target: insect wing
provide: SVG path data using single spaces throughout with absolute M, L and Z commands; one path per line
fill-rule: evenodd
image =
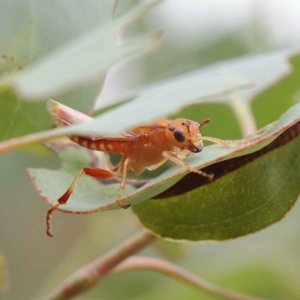
M 80 124 L 90 122 L 94 119 L 82 113 L 62 104 L 50 99 L 47 103 L 47 108 L 50 113 L 54 118 L 57 126 L 61 127 L 71 125 Z
M 47 103 L 47 108 L 50 113 L 54 118 L 56 125 L 59 127 L 85 123 L 93 121 L 94 119 L 82 113 L 62 104 L 50 99 Z M 88 138 L 94 141 L 107 140 L 119 142 L 127 142 L 134 141 L 139 139 L 140 135 L 130 131 L 120 136 L 114 137 L 92 136 L 85 136 L 83 137 Z

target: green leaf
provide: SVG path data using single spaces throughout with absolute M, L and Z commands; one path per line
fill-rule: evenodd
M 85 86 L 103 78 L 109 67 L 120 60 L 129 56 L 136 56 L 141 54 L 141 52 L 147 50 L 157 42 L 159 35 L 154 35 L 141 38 L 121 46 L 117 46 L 113 38 L 113 31 L 105 27 L 94 31 L 88 35 L 61 49 L 57 52 L 23 71 L 19 72 L 19 74 L 13 77 L 3 79 L 3 85 L 13 87 L 19 95 L 28 100 L 38 100 L 56 95 L 69 90 L 77 86 Z M 36 84 L 38 78 L 40 84 Z
M 239 99 L 246 103 L 251 102 L 258 93 L 267 89 L 273 84 L 277 85 L 280 78 L 287 81 L 291 78 L 294 78 L 298 71 L 298 65 L 293 62 L 297 57 L 294 48 L 288 48 L 280 51 L 264 54 L 247 56 L 215 63 L 209 66 L 194 70 L 142 88 L 139 92 L 139 96 L 133 100 L 119 107 L 119 111 L 111 111 L 110 113 L 115 116 L 117 112 L 125 118 L 130 115 L 130 111 L 137 110 L 143 115 L 136 121 L 133 119 L 130 124 L 126 119 L 123 126 L 135 126 L 144 120 L 151 121 L 155 119 L 176 113 L 183 108 L 194 103 L 224 103 L 229 104 L 234 93 L 238 93 Z M 296 103 L 289 101 L 287 107 L 283 110 L 277 118 L 290 106 Z M 290 59 L 293 63 L 291 67 Z M 293 53 L 294 57 L 290 58 Z
M 17 1 L 19 2 L 18 10 L 15 2 L 13 6 L 7 1 L 1 5 L 0 17 L 1 37 L 2 42 L 0 46 L 0 69 L 3 75 L 0 79 L 0 104 L 2 108 L 0 112 L 0 141 L 51 128 L 53 121 L 46 108 L 45 103 L 29 101 L 33 100 L 44 100 L 48 97 L 64 92 L 57 100 L 85 113 L 90 112 L 107 70 L 112 65 L 124 58 L 135 57 L 149 50 L 157 40 L 157 35 L 140 37 L 135 40 L 129 40 L 122 46 L 116 45 L 114 37 L 122 34 L 140 18 L 142 18 L 157 1 L 141 4 L 125 15 L 105 25 L 100 26 L 99 1 L 90 0 L 83 5 L 80 1 L 51 2 L 45 1 Z M 108 3 L 107 12 L 111 10 L 111 3 Z M 81 13 L 85 8 L 86 14 Z M 15 146 L 20 147 L 19 142 Z M 55 50 L 50 54 L 51 50 Z
M 57 146 L 50 146 L 59 152 L 59 156 L 62 161 L 62 165 L 59 170 L 37 169 L 28 169 L 29 176 L 36 190 L 46 202 L 52 205 L 56 203 L 58 198 L 64 193 L 72 182 L 79 170 L 86 166 L 95 165 L 98 167 L 107 168 L 105 164 L 107 157 L 102 153 L 89 150 L 78 145 L 67 142 L 67 145 Z M 82 176 L 76 188 L 66 206 L 62 206 L 61 209 L 66 212 L 78 212 L 93 211 L 97 206 L 97 210 L 103 210 L 115 205 L 115 201 L 119 190 L 119 182 L 115 183 L 108 182 L 110 183 L 101 182 L 88 176 Z M 125 194 L 129 194 L 133 192 L 134 188 L 128 185 Z
M 79 0 L 66 0 L 62 2 L 55 0 L 50 2 L 46 0 L 20 0 L 10 1 L 0 0 L 1 9 L 0 12 L 0 19 L 1 27 L 0 38 L 1 42 L 0 47 L 0 70 L 5 74 L 12 73 L 17 70 L 21 69 L 44 56 L 71 40 L 85 33 L 108 20 L 110 16 L 107 12 L 111 10 L 111 1 L 101 1 L 101 9 L 97 0 L 87 0 L 83 2 Z
M 135 23 L 136 19 L 140 18 L 158 1 L 153 1 L 148 3 L 137 6 L 133 12 L 105 25 L 94 29 L 60 48 L 51 54 L 38 61 L 25 69 L 17 73 L 3 78 L 0 82 L 0 86 L 13 88 L 23 98 L 30 100 L 34 99 L 39 100 L 43 98 L 52 97 L 60 93 L 78 86 L 84 86 L 98 80 L 103 79 L 104 75 L 110 66 L 122 59 L 131 56 L 136 56 L 147 51 L 156 44 L 159 36 L 156 35 L 140 37 L 130 41 L 123 41 L 123 35 L 128 23 Z
M 261 90 L 257 96 L 253 100 L 252 107 L 258 127 L 262 127 L 269 123 L 274 121 L 279 118 L 281 114 L 291 106 L 297 102 L 299 102 L 299 87 L 300 65 L 300 55 L 294 55 L 289 58 L 290 63 L 293 69 L 293 73 L 288 69 L 283 72 L 287 74 L 282 79 L 279 74 L 277 75 L 281 80 L 272 85 L 267 89 Z
M 279 137 L 266 147 L 257 152 L 222 162 L 204 170 L 208 172 L 215 171 L 216 179 L 208 184 L 204 184 L 192 174 L 162 195 L 153 200 L 146 201 L 133 207 L 134 211 L 144 226 L 160 236 L 174 239 L 199 241 L 200 240 L 223 240 L 238 237 L 258 231 L 282 219 L 291 208 L 297 199 L 300 191 L 299 186 L 300 175 L 299 158 L 300 144 L 299 129 L 300 113 L 298 105 L 297 113 L 298 117 L 298 122 L 287 130 L 282 133 Z
M 53 119 L 47 110 L 44 102 L 31 102 L 23 101 L 13 93 L 8 91 L 3 91 L 0 95 L 0 141 L 5 141 L 13 138 L 25 136 L 24 135 L 42 130 L 50 129 L 53 125 Z M 94 102 L 94 96 L 99 86 L 89 86 L 91 87 L 78 88 L 60 98 L 62 102 L 67 103 L 78 109 L 87 113 L 90 109 Z M 87 97 L 88 100 L 84 102 L 81 99 Z

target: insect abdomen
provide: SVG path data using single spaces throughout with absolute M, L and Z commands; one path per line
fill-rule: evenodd
M 113 142 L 108 140 L 102 139 L 104 140 L 97 139 L 99 140 L 93 140 L 89 138 L 77 136 L 71 136 L 70 139 L 81 146 L 92 150 L 96 150 L 105 152 L 116 153 L 120 153 L 120 148 Z

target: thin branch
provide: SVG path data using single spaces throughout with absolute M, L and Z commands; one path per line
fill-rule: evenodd
M 232 300 L 264 300 L 266 299 L 251 296 L 243 294 L 224 288 L 220 287 L 192 274 L 177 266 L 173 264 L 160 259 L 153 258 L 149 257 L 138 257 L 136 256 L 128 258 L 116 267 L 112 272 L 120 272 L 130 270 L 135 270 L 140 269 L 151 270 L 159 272 L 175 279 L 180 280 L 193 286 L 202 291 L 206 292 L 210 294 Z
M 147 230 L 143 229 L 132 237 L 117 246 L 96 260 L 78 270 L 42 299 L 47 300 L 63 300 L 70 299 L 78 294 L 88 290 L 95 286 L 99 280 L 106 276 L 112 269 L 129 256 L 134 254 L 156 240 L 156 237 Z

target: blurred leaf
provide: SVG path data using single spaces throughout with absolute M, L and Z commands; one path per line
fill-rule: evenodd
M 109 67 L 120 60 L 129 56 L 133 57 L 141 54 L 157 43 L 159 35 L 146 36 L 127 43 L 122 46 L 117 46 L 111 28 L 104 27 L 99 30 L 96 30 L 88 35 L 81 38 L 50 56 L 13 76 L 3 79 L 3 85 L 11 87 L 15 89 L 19 95 L 28 100 L 38 100 L 56 95 L 71 89 L 77 86 L 82 86 L 87 85 L 103 78 Z M 38 80 L 39 84 L 35 84 Z
M 299 104 L 290 109 L 276 124 L 272 124 L 268 126 L 255 135 L 239 141 L 235 141 L 232 147 L 223 147 L 216 145 L 206 147 L 206 151 L 205 155 L 192 155 L 185 160 L 190 166 L 200 169 L 211 164 L 237 156 L 241 156 L 258 150 L 264 147 L 272 141 L 288 128 L 292 126 L 300 120 Z M 66 191 L 78 171 L 82 168 L 91 164 L 91 160 L 88 153 L 92 153 L 93 151 L 77 146 L 66 149 L 60 152 L 60 156 L 62 160 L 62 169 L 57 171 L 42 169 L 29 169 L 29 174 L 37 191 L 49 204 L 54 205 L 59 197 Z M 83 176 L 80 180 L 69 202 L 60 209 L 66 212 L 88 213 L 106 209 L 116 206 L 115 200 L 118 192 L 118 185 L 115 184 L 109 185 L 98 184 L 97 180 Z M 168 188 L 178 181 L 188 171 L 177 166 L 173 166 L 161 175 L 151 180 L 146 184 L 135 192 L 131 189 L 127 189 L 127 195 L 124 196 L 124 200 L 133 204 L 146 200 L 160 193 Z M 203 187 L 207 188 L 217 183 L 213 182 L 209 185 Z M 99 198 L 100 193 L 102 195 L 100 200 Z
M 7 74 L 21 69 L 69 41 L 90 30 L 109 19 L 109 12 L 111 8 L 111 1 L 107 0 L 101 1 L 101 6 L 97 0 L 88 0 L 84 2 L 77 0 L 66 0 L 64 1 L 54 0 L 50 2 L 46 0 L 20 0 L 10 1 L 0 0 L 1 9 L 0 12 L 0 19 L 1 27 L 0 38 L 1 42 L 0 47 L 0 67 L 1 73 Z
M 132 207 L 144 226 L 160 236 L 176 239 L 195 240 L 222 240 L 241 236 L 258 231 L 282 219 L 295 203 L 299 193 L 300 170 L 298 161 L 300 148 L 299 125 L 299 104 L 295 112 L 298 116 L 298 121 L 289 130 L 285 125 L 284 130 L 279 137 L 266 147 L 255 153 L 225 161 L 208 167 L 203 171 L 215 173 L 215 180 L 207 184 L 193 174 L 189 175 L 168 191 L 160 195 L 154 200 L 150 200 Z M 292 112 L 293 108 L 288 111 Z
M 0 22 L 1 28 L 0 37 L 1 41 L 0 48 L 0 75 L 6 75 L 17 76 L 25 67 L 29 66 L 35 61 L 43 57 L 67 42 L 93 29 L 106 19 L 104 7 L 111 8 L 111 1 L 102 1 L 101 8 L 97 0 L 88 0 L 84 3 L 78 0 L 54 1 L 41 0 L 35 1 L 26 0 L 6 1 L 0 0 L 1 9 L 0 12 Z M 0 115 L 1 140 L 12 138 L 33 132 L 50 128 L 53 123 L 47 112 L 43 103 L 35 103 L 29 104 L 23 103 L 21 98 L 12 91 L 0 89 L 0 100 L 1 110 Z M 73 98 L 72 106 L 87 113 L 95 101 L 95 96 L 99 88 L 99 84 L 96 86 L 91 86 L 87 88 L 77 88 L 73 92 L 63 96 L 59 100 L 65 103 L 71 103 L 69 98 Z M 39 78 L 36 78 L 35 85 L 39 87 Z
M 50 138 L 68 134 L 94 134 L 113 135 L 118 134 L 138 125 L 175 113 L 186 106 L 195 103 L 211 103 L 224 102 L 230 104 L 229 99 L 233 96 L 229 94 L 237 90 L 240 98 L 248 101 L 259 91 L 269 86 L 275 80 L 281 77 L 291 71 L 285 60 L 293 49 L 286 49 L 286 50 L 266 55 L 244 58 L 227 62 L 221 63 L 211 67 L 192 72 L 165 82 L 145 89 L 141 91 L 141 95 L 135 99 L 102 114 L 96 117 L 95 121 L 88 124 L 82 124 L 65 128 L 59 128 L 52 131 L 39 133 L 33 136 L 25 137 L 19 140 L 8 141 L 8 143 L 0 144 L 0 153 L 19 148 L 34 143 L 43 141 Z M 249 83 L 257 83 L 250 89 L 240 91 L 241 87 L 249 87 Z M 247 80 L 242 78 L 246 76 Z
M 269 88 L 271 84 L 277 85 L 279 79 L 289 79 L 296 72 L 293 68 L 298 68 L 298 64 L 290 63 L 290 59 L 294 60 L 296 56 L 296 52 L 295 48 L 287 48 L 282 50 L 258 55 L 251 55 L 233 59 L 221 61 L 183 74 L 166 79 L 144 87 L 139 90 L 139 95 L 135 100 L 128 103 L 132 109 L 132 102 L 137 101 L 142 103 L 141 106 L 148 102 L 153 103 L 153 107 L 151 111 L 157 118 L 175 113 L 186 105 L 196 103 L 227 103 L 232 96 L 232 92 L 238 92 L 239 96 L 246 102 L 250 101 L 259 93 Z M 158 107 L 163 105 L 165 103 L 168 110 L 164 107 L 162 112 L 157 116 Z M 290 101 L 289 106 L 296 103 Z M 120 102 L 125 99 L 119 99 Z M 180 100 L 182 104 L 179 107 Z
M 158 239 L 154 245 L 156 250 L 158 250 L 160 255 L 168 259 L 173 261 L 178 260 L 183 257 L 187 254 L 185 249 L 184 244 L 180 243 L 175 243 L 172 241 L 170 241 L 162 239 Z
M 5 257 L 1 252 L 0 255 L 0 294 L 1 292 L 3 293 L 8 291 L 9 287 L 9 282 L 8 267 L 7 262 Z
M 133 24 L 147 12 L 158 1 L 152 1 L 137 6 L 134 11 L 107 24 L 90 31 L 57 50 L 43 59 L 15 74 L 2 78 L 2 83 L 0 80 L 0 86 L 9 87 L 13 88 L 23 98 L 30 100 L 49 97 L 78 86 L 83 86 L 96 81 L 102 79 L 105 73 L 110 66 L 120 60 L 129 56 L 136 56 L 146 51 L 155 46 L 158 38 L 157 35 L 141 37 L 130 41 L 125 42 L 123 36 L 128 24 Z
M 290 78 L 296 74 L 299 65 L 292 62 L 299 52 L 299 49 L 290 47 L 292 48 L 286 48 L 282 50 L 256 55 L 247 56 L 236 59 L 230 60 L 224 63 L 218 63 L 216 64 L 223 68 L 223 72 L 243 76 L 255 84 L 253 88 L 239 92 L 240 96 L 246 101 L 250 101 L 257 98 L 257 94 L 269 90 L 271 84 L 272 85 L 277 86 L 281 80 L 285 80 L 289 81 Z M 290 102 L 289 105 L 281 114 L 290 106 L 296 103 Z M 283 98 L 279 98 L 281 102 Z
M 132 124 L 137 125 L 144 124 L 148 120 L 154 120 L 178 110 L 189 103 L 197 94 L 204 96 L 202 100 L 217 97 L 226 92 L 226 86 L 230 84 L 233 89 L 240 87 L 242 83 L 232 84 L 233 77 L 229 81 L 226 77 L 213 75 L 206 82 L 210 87 L 206 88 L 202 87 L 193 92 L 188 92 L 189 88 L 194 88 L 198 85 L 196 81 L 192 82 L 190 86 L 188 82 L 185 91 L 171 104 L 167 97 L 165 102 L 158 98 L 153 98 L 153 94 L 148 95 L 142 99 L 138 98 L 103 114 L 99 116 L 92 122 L 55 129 L 30 135 L 0 143 L 0 153 L 16 149 L 52 138 L 72 134 L 93 134 L 114 135 L 132 128 Z M 19 112 L 17 99 L 11 108 Z M 5 123 L 1 126 L 6 129 L 7 123 Z M 165 98 L 169 95 L 165 93 Z M 180 92 L 175 90 L 174 92 Z M 206 92 L 211 94 L 205 94 Z M 171 92 L 168 87 L 169 92 Z
M 216 62 L 249 54 L 249 46 L 245 39 L 245 35 L 238 30 L 237 32 L 233 32 L 229 34 L 224 34 L 217 39 L 210 40 L 209 43 L 205 43 L 200 37 L 198 44 L 192 46 L 185 43 L 186 47 L 182 47 L 182 42 L 180 38 L 170 43 L 165 43 L 158 55 L 156 55 L 145 60 L 146 67 L 146 80 L 150 81 L 159 80 L 181 73 Z
M 26 102 L 21 99 L 11 92 L 7 91 L 0 94 L 0 141 L 3 141 L 22 136 L 37 131 L 50 129 L 54 123 L 46 108 L 45 102 Z M 95 95 L 99 86 L 89 86 L 91 87 L 78 88 L 60 98 L 62 102 L 70 104 L 80 110 L 88 113 L 95 100 Z M 81 101 L 86 98 L 88 101 Z
M 251 263 L 251 265 L 245 265 L 230 273 L 227 272 L 222 276 L 218 278 L 218 284 L 225 286 L 238 291 L 242 291 L 245 293 L 252 295 L 258 295 L 266 299 L 279 300 L 284 299 L 295 300 L 299 299 L 299 286 L 296 280 L 282 273 L 282 269 L 269 265 L 264 261 L 256 261 Z M 263 279 L 263 285 L 262 282 L 262 277 Z
M 72 5 L 62 8 L 61 4 L 54 2 L 50 5 L 45 2 L 27 2 L 21 6 L 24 10 L 24 15 L 19 22 L 30 27 L 31 32 L 29 36 L 15 26 L 11 28 L 4 25 L 10 22 L 6 17 L 0 19 L 2 23 L 4 43 L 0 48 L 0 69 L 4 75 L 0 81 L 0 104 L 2 108 L 0 115 L 1 140 L 5 140 L 42 130 L 50 129 L 53 122 L 46 109 L 44 103 L 32 102 L 24 102 L 24 96 L 28 100 L 44 100 L 44 97 L 52 96 L 60 92 L 72 89 L 68 94 L 64 94 L 59 100 L 67 104 L 71 103 L 73 107 L 86 113 L 90 111 L 95 101 L 95 97 L 99 89 L 101 82 L 83 87 L 88 83 L 103 79 L 108 68 L 113 64 L 124 58 L 136 56 L 148 50 L 157 40 L 157 36 L 145 37 L 129 41 L 122 46 L 117 46 L 115 41 L 116 37 L 122 38 L 121 33 L 145 14 L 158 1 L 154 1 L 139 6 L 134 10 L 115 21 L 116 34 L 111 23 L 101 27 L 97 21 L 98 29 L 90 30 L 60 49 L 62 35 L 69 40 L 82 31 L 74 29 L 74 14 L 64 28 L 67 32 L 55 32 L 62 29 L 55 26 L 53 28 L 45 27 L 40 17 L 44 16 L 46 21 L 58 11 L 55 21 L 69 14 L 64 9 L 72 9 Z M 50 55 L 36 46 L 34 38 L 38 39 L 43 37 L 43 45 L 47 42 L 44 37 L 51 32 L 54 36 L 52 42 L 52 48 L 57 48 L 56 52 Z M 15 7 L 6 2 L 0 14 Z M 34 7 L 40 14 L 32 16 L 29 9 Z M 30 63 L 41 55 L 41 51 L 44 55 L 42 59 L 33 64 Z M 84 29 L 91 27 L 92 21 L 87 27 L 86 19 L 82 17 L 81 22 L 85 23 Z M 74 9 L 80 9 L 81 4 L 73 2 Z M 15 9 L 14 13 L 19 14 L 19 10 Z M 26 36 L 21 39 L 20 34 Z M 49 30 L 45 34 L 43 30 Z M 93 12 L 89 17 L 94 16 Z M 73 26 L 71 30 L 68 26 Z M 28 67 L 23 70 L 24 66 Z
M 287 75 L 282 78 L 279 77 L 280 81 L 276 82 L 277 83 L 271 85 L 268 89 L 262 90 L 256 95 L 252 104 L 253 111 L 256 120 L 259 127 L 265 126 L 265 125 L 278 119 L 281 114 L 291 106 L 298 102 L 299 91 L 300 61 L 300 55 L 293 55 L 289 60 L 293 69 L 293 72 L 289 72 Z M 266 66 L 266 70 L 269 66 Z M 286 71 L 283 73 L 287 73 L 287 69 Z

